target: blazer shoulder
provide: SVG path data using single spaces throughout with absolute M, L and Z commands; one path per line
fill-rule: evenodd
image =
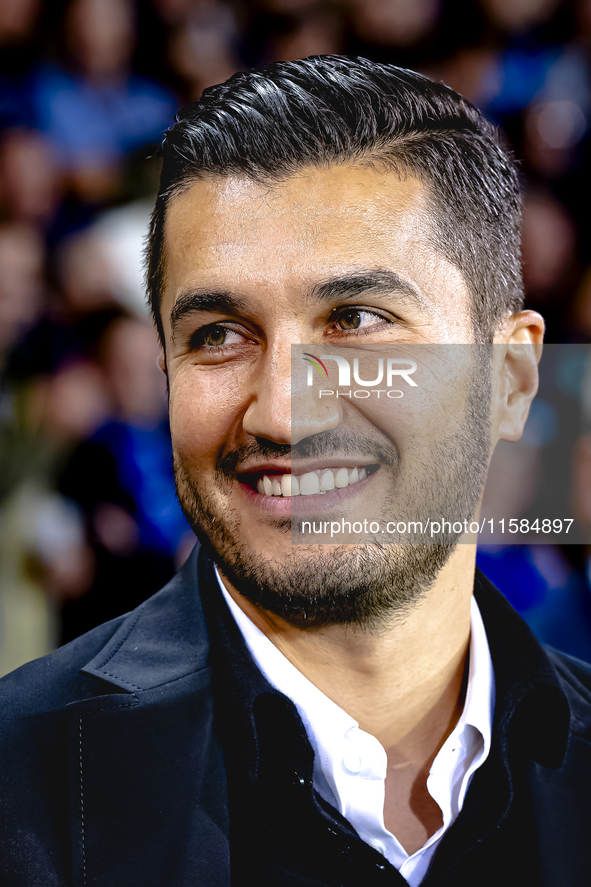
M 0 721 L 33 712 L 39 712 L 63 707 L 72 701 L 92 695 L 97 688 L 97 680 L 81 673 L 81 669 L 110 641 L 128 617 L 128 613 L 103 624 L 47 655 L 27 663 L 0 679 Z
M 0 725 L 17 718 L 62 710 L 71 702 L 108 694 L 140 690 L 167 683 L 187 673 L 204 667 L 208 659 L 208 636 L 200 601 L 197 573 L 198 552 L 194 551 L 187 562 L 166 586 L 132 611 L 94 629 L 48 655 L 28 663 L 0 680 Z

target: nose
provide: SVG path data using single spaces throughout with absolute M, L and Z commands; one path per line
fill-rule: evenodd
M 303 358 L 308 346 L 287 344 L 270 348 L 260 365 L 253 381 L 252 397 L 243 419 L 243 428 L 247 434 L 279 443 L 294 446 L 305 438 L 336 428 L 342 420 L 341 404 L 336 398 L 320 398 L 318 387 L 308 385 L 308 364 Z

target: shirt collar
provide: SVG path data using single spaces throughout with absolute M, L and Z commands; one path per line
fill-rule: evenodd
M 352 727 L 359 727 L 358 722 L 307 679 L 249 618 L 228 593 L 216 568 L 216 577 L 224 598 L 254 660 L 269 683 L 293 701 L 310 735 L 318 736 L 320 732 L 328 731 L 335 736 L 343 736 Z M 490 747 L 494 706 L 494 674 L 484 625 L 476 600 L 471 598 L 471 635 L 467 689 L 464 707 L 454 733 L 461 734 L 468 725 L 474 727 L 482 737 L 486 755 Z
M 484 744 L 484 751 L 486 756 L 490 748 L 495 701 L 495 682 L 493 666 L 485 628 L 476 599 L 471 597 L 471 627 L 468 680 L 464 707 L 456 728 L 460 733 L 466 726 L 473 726 L 480 734 Z
M 432 765 L 427 785 L 430 792 L 442 810 L 444 828 L 448 827 L 461 810 L 473 774 L 486 760 L 491 749 L 493 716 L 495 704 L 495 685 L 494 672 L 484 624 L 476 601 L 473 596 L 470 603 L 471 627 L 466 695 L 462 712 L 457 723 L 439 751 Z
M 303 722 L 315 753 L 314 782 L 325 797 L 327 793 L 321 789 L 328 787 L 333 797 L 339 797 L 334 775 L 334 761 L 336 750 L 342 747 L 350 730 L 359 727 L 358 722 L 307 679 L 249 618 L 228 593 L 216 568 L 216 575 L 222 594 L 252 656 L 262 673 L 270 684 L 293 701 Z M 476 600 L 471 598 L 471 630 L 466 697 L 462 713 L 455 727 L 435 761 L 431 772 L 435 775 L 446 771 L 446 782 L 453 783 L 457 777 L 453 772 L 458 766 L 462 767 L 463 784 L 459 790 L 461 807 L 468 785 L 468 780 L 476 768 L 484 763 L 490 749 L 495 696 L 494 673 L 485 629 Z M 373 750 L 374 767 L 368 777 L 385 779 L 387 758 L 383 748 L 376 740 Z M 447 747 L 462 748 L 463 754 L 460 761 L 455 762 L 446 752 Z M 452 815 L 452 805 L 446 803 L 441 805 L 443 810 L 450 806 L 449 819 Z M 477 739 L 470 727 L 477 731 Z

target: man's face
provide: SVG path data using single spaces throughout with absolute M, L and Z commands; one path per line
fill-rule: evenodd
M 387 410 L 373 401 L 319 400 L 312 389 L 300 389 L 295 404 L 291 384 L 291 345 L 304 343 L 320 354 L 323 348 L 348 344 L 389 347 L 473 342 L 468 293 L 460 273 L 429 245 L 430 220 L 424 188 L 417 180 L 369 168 L 344 165 L 321 170 L 308 169 L 279 185 L 261 185 L 242 177 L 214 177 L 196 182 L 169 205 L 166 227 L 166 285 L 162 304 L 177 489 L 186 515 L 234 586 L 254 603 L 287 618 L 313 624 L 375 621 L 413 601 L 432 583 L 454 545 L 292 545 L 290 515 L 300 518 L 347 505 L 348 512 L 415 519 L 434 505 L 437 512 L 461 519 L 474 515 L 488 464 L 490 375 L 467 362 L 455 372 L 453 384 L 440 385 L 437 394 L 416 410 Z M 356 471 L 362 478 L 344 488 L 295 497 L 267 495 L 273 489 L 290 490 L 292 467 L 302 487 L 301 476 Z

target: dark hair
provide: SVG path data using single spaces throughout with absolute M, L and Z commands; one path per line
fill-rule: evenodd
M 390 65 L 340 56 L 318 56 L 292 62 L 278 62 L 231 77 L 228 81 L 205 90 L 200 100 L 182 109 L 161 143 L 163 163 L 160 189 L 152 216 L 147 253 L 147 281 L 150 304 L 159 334 L 164 339 L 159 307 L 165 278 L 164 228 L 167 203 L 195 179 L 207 176 L 241 174 L 258 181 L 279 182 L 308 166 L 322 167 L 341 162 L 386 164 L 401 175 L 411 173 L 426 185 L 434 223 L 429 234 L 433 247 L 460 270 L 472 297 L 472 319 L 477 340 L 488 341 L 506 316 L 522 307 L 523 295 L 520 261 L 521 196 L 517 172 L 512 158 L 501 149 L 495 130 L 469 102 L 454 91 L 419 74 Z

